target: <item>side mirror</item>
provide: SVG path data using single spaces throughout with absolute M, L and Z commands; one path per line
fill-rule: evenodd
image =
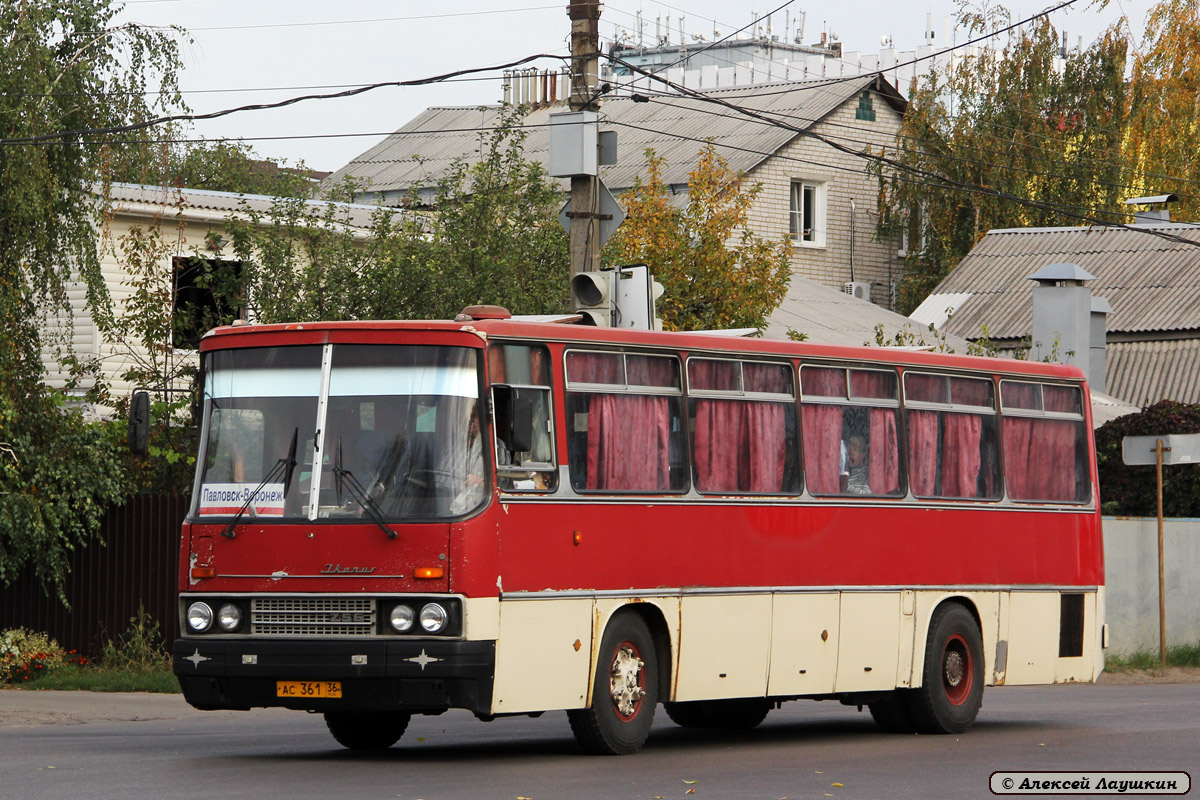
M 131 396 L 129 408 L 128 431 L 128 445 L 131 452 L 136 455 L 146 455 L 148 448 L 149 429 L 150 419 L 150 402 L 149 393 L 145 391 L 135 391 Z
M 497 432 L 500 439 L 511 452 L 522 452 L 531 450 L 533 445 L 533 404 L 531 399 L 519 397 L 515 388 L 499 385 L 493 388 L 495 404 Z

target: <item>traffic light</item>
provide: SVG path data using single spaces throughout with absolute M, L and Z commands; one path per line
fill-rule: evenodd
M 604 327 L 612 327 L 612 281 L 614 273 L 609 269 L 596 272 L 579 272 L 571 278 L 570 287 L 572 310 L 583 315 L 582 324 Z

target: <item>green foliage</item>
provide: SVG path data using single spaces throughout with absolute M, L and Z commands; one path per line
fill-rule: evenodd
M 749 227 L 749 211 L 762 186 L 747 186 L 710 143 L 701 150 L 697 167 L 689 176 L 688 205 L 681 210 L 673 206 L 661 174 L 666 162 L 651 150 L 646 151 L 647 180 L 638 179 L 632 189 L 620 197 L 628 215 L 605 249 L 603 256 L 608 264 L 646 263 L 665 290 L 657 309 L 666 330 L 694 330 L 750 327 L 762 330 L 770 313 L 781 303 L 790 281 L 791 242 L 785 238 L 772 245 L 754 234 Z
M 1156 516 L 1157 511 L 1155 466 L 1126 466 L 1122 460 L 1122 441 L 1125 436 L 1137 436 L 1200 433 L 1200 405 L 1190 405 L 1164 400 L 1143 410 L 1140 414 L 1132 414 L 1112 420 L 1096 430 L 1095 435 L 1102 511 L 1106 514 L 1128 516 Z M 1200 464 L 1190 465 L 1172 465 L 1163 469 L 1163 501 L 1164 515 L 1170 517 L 1200 517 Z
M 99 661 L 99 667 L 110 670 L 150 670 L 160 668 L 169 661 L 158 622 L 140 604 L 137 614 L 130 618 L 130 626 L 121 634 L 114 638 L 109 638 L 104 643 Z
M 261 156 L 250 146 L 242 142 L 217 141 L 213 142 L 164 143 L 140 148 L 129 148 L 122 153 L 119 160 L 109 165 L 108 173 L 113 181 L 272 196 L 306 198 L 312 196 L 316 185 L 303 162 L 291 166 L 278 164 Z M 168 139 L 180 130 L 174 126 L 162 129 L 161 138 Z
M 1135 670 L 1157 671 L 1163 667 L 1159 652 L 1140 651 L 1125 655 L 1105 655 L 1105 670 L 1112 672 L 1127 672 Z M 1195 644 L 1169 646 L 1166 651 L 1166 667 L 1200 668 L 1200 643 Z
M 1072 224 L 1075 219 L 1057 210 L 1121 220 L 1124 199 L 1131 195 L 1121 151 L 1128 89 L 1125 78 L 1128 43 L 1119 30 L 1109 30 L 1085 50 L 1069 50 L 1062 72 L 1054 67 L 1061 36 L 1045 18 L 1015 33 L 1002 50 L 985 50 L 958 60 L 947 74 L 929 73 L 910 89 L 910 103 L 897 140 L 895 158 L 915 172 L 881 174 L 879 236 L 893 240 L 904 231 L 912 244 L 899 290 L 898 312 L 909 314 L 989 229 Z M 1000 6 L 973 7 L 963 3 L 958 22 L 978 35 L 1009 14 Z M 1046 207 L 1018 204 L 1003 194 L 1032 199 Z M 986 187 L 986 192 L 964 190 L 962 184 Z
M 9 583 L 27 566 L 49 591 L 62 586 L 69 551 L 91 540 L 104 508 L 122 498 L 121 468 L 102 434 L 66 408 L 64 396 L 47 388 L 41 358 L 43 346 L 59 342 L 62 360 L 83 370 L 88 364 L 70 355 L 71 327 L 55 321 L 71 318 L 68 288 L 79 287 L 94 318 L 101 322 L 109 315 L 108 297 L 99 267 L 97 231 L 102 229 L 102 209 L 93 190 L 119 147 L 102 136 L 77 135 L 39 144 L 0 146 L 0 321 L 5 333 L 0 345 L 0 582 Z M 0 118 L 5 138 L 33 137 L 141 121 L 179 106 L 177 35 L 168 30 L 109 25 L 114 12 L 107 0 L 14 0 L 0 6 Z
M 0 684 L 21 684 L 36 680 L 53 671 L 67 661 L 69 656 L 57 642 L 44 634 L 35 632 L 22 628 L 16 628 L 0 632 Z
M 495 129 L 481 136 L 479 162 L 456 161 L 438 186 L 432 210 L 420 208 L 414 196 L 404 209 L 376 208 L 366 229 L 354 226 L 354 209 L 330 203 L 314 203 L 295 198 L 277 200 L 265 214 L 244 207 L 240 219 L 227 219 L 226 229 L 234 256 L 250 266 L 243 274 L 253 316 L 260 322 L 348 319 L 393 319 L 452 318 L 463 306 L 480 303 L 503 305 L 516 314 L 558 313 L 567 310 L 567 239 L 555 219 L 561 194 L 540 165 L 523 158 L 524 133 L 519 130 L 520 110 L 510 108 Z M 358 186 L 351 182 L 327 190 L 328 200 L 350 200 Z

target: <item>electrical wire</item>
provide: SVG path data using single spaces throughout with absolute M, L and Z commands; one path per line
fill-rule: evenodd
M 308 100 L 324 100 L 351 97 L 380 88 L 418 86 L 440 83 L 447 79 L 475 73 L 507 69 L 545 58 L 561 59 L 565 57 L 549 54 L 536 54 L 504 64 L 486 67 L 462 69 L 436 76 L 414 80 L 381 82 L 336 93 L 298 96 L 272 103 L 246 105 L 203 114 L 178 114 L 159 117 L 141 122 L 97 128 L 78 129 L 34 136 L 5 138 L 0 139 L 0 145 L 34 144 L 43 142 L 134 131 L 172 122 L 211 120 L 239 112 L 277 109 Z
M 914 166 L 892 158 L 864 151 L 860 151 L 832 140 L 814 131 L 800 128 L 777 120 L 773 120 L 761 112 L 735 105 L 723 99 L 695 91 L 610 55 L 610 59 L 617 60 L 636 71 L 668 86 L 681 94 L 733 110 L 749 118 L 762 120 L 823 143 L 839 152 L 931 181 L 936 185 L 953 186 L 976 191 L 983 195 L 1012 202 L 1027 207 L 1058 214 L 1090 224 L 1124 228 L 1195 247 L 1200 247 L 1200 243 L 1156 229 L 1136 227 L 1122 223 L 1109 223 L 1090 214 L 1074 213 L 1045 203 L 990 187 L 952 178 Z

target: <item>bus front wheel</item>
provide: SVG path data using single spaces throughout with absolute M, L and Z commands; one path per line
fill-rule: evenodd
M 982 704 L 983 684 L 983 653 L 981 633 L 975 619 L 967 609 L 958 603 L 947 603 L 938 608 L 932 617 L 926 647 L 922 687 L 907 693 L 910 716 L 917 732 L 944 734 L 964 732 L 974 722 Z
M 349 712 L 326 712 L 324 716 L 327 727 L 334 738 L 338 743 L 349 749 L 363 751 L 380 751 L 388 749 L 398 741 L 406 730 L 411 718 L 410 714 L 402 712 L 357 713 Z
M 585 751 L 596 754 L 617 755 L 635 753 L 649 736 L 658 699 L 658 681 L 657 658 L 652 637 L 644 621 L 634 613 L 624 613 L 614 618 L 605 631 L 599 652 L 591 704 L 586 708 L 567 711 L 574 736 Z

